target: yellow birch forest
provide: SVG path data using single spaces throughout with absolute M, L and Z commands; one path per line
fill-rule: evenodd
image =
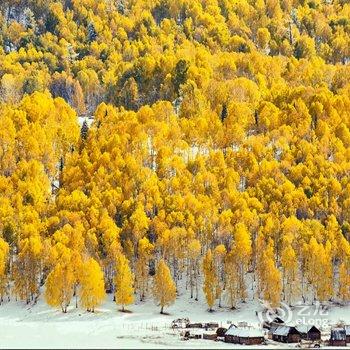
M 203 291 L 209 309 L 243 307 L 249 292 L 276 307 L 283 301 L 291 305 L 299 300 L 346 303 L 350 300 L 350 3 L 345 0 L 1 0 L 0 10 L 0 301 L 16 300 L 33 305 L 42 294 L 48 304 L 65 312 L 70 304 L 94 313 L 109 293 L 116 303 L 115 311 L 127 309 L 136 310 L 135 300 L 155 300 L 155 308 L 162 310 L 175 302 L 179 285 L 185 286 L 194 300 Z

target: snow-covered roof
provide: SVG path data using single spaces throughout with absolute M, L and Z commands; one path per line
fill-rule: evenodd
M 273 334 L 276 335 L 283 336 L 287 336 L 289 334 L 290 330 L 291 327 L 289 326 L 279 326 L 274 330 Z
M 300 324 L 295 327 L 300 333 L 308 333 L 313 327 L 317 328 L 313 325 Z
M 269 334 L 273 334 L 275 331 L 279 326 L 277 325 L 272 325 L 269 330 L 268 332 Z
M 172 324 L 188 324 L 190 322 L 188 318 L 178 318 L 180 319 L 176 319 L 172 321 Z
M 226 332 L 225 335 L 229 335 L 234 336 L 247 338 L 262 337 L 264 336 L 262 331 L 260 329 L 252 328 L 237 328 L 231 327 L 233 328 L 229 328 Z

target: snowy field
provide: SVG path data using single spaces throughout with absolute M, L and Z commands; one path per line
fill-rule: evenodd
M 0 348 L 195 348 L 234 348 L 239 346 L 218 341 L 204 340 L 194 340 L 182 341 L 178 330 L 171 330 L 171 321 L 177 318 L 187 317 L 192 321 L 204 322 L 215 321 L 221 326 L 228 328 L 228 321 L 236 324 L 241 321 L 246 321 L 251 327 L 260 327 L 260 320 L 255 313 L 262 310 L 260 303 L 252 300 L 242 305 L 236 311 L 225 308 L 216 308 L 215 312 L 209 313 L 202 294 L 199 301 L 190 300 L 188 292 L 182 291 L 175 304 L 167 309 L 168 315 L 159 315 L 159 308 L 155 306 L 151 298 L 142 303 L 138 302 L 129 307 L 130 313 L 119 312 L 110 295 L 102 306 L 93 315 L 71 305 L 67 314 L 48 307 L 41 298 L 35 306 L 27 306 L 22 303 L 13 301 L 0 305 Z M 341 307 L 331 306 L 326 315 L 318 316 L 311 316 L 316 312 L 308 310 L 310 317 L 322 318 L 323 339 L 327 339 L 331 325 L 341 321 L 350 324 L 350 307 Z M 285 348 L 286 345 L 268 341 L 268 345 L 245 347 L 250 348 Z M 294 309 L 292 324 L 300 316 Z

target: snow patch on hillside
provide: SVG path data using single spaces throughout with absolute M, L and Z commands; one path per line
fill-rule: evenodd
M 94 120 L 94 116 L 89 116 L 91 117 L 78 117 L 78 122 L 81 128 L 82 124 L 83 126 L 84 121 L 86 121 L 88 125 L 89 128 L 92 124 Z

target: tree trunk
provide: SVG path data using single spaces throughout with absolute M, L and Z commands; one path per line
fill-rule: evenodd
M 76 308 L 78 308 L 78 300 L 77 289 L 77 285 L 75 282 L 74 286 L 74 290 L 73 294 L 75 297 L 76 304 L 75 302 L 76 305 Z
M 191 296 L 191 300 L 193 297 L 193 288 L 194 282 L 193 280 L 194 268 L 192 260 L 190 260 L 190 272 L 189 270 L 190 276 L 190 286 Z
M 196 268 L 195 273 L 195 285 L 196 295 L 195 300 L 198 301 L 198 266 L 196 261 L 195 270 Z

